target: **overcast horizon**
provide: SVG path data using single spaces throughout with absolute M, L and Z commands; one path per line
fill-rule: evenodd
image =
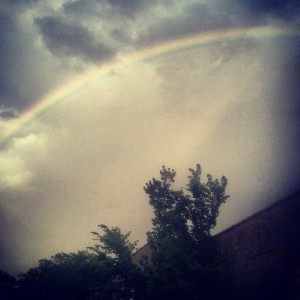
M 131 231 L 131 240 L 139 240 L 140 248 L 146 241 L 146 232 L 151 229 L 152 211 L 142 187 L 153 177 L 159 178 L 159 169 L 164 165 L 177 171 L 175 188 L 186 187 L 188 170 L 200 163 L 203 170 L 202 181 L 206 180 L 207 172 L 215 178 L 227 176 L 229 200 L 221 207 L 215 234 L 267 206 L 298 191 L 300 186 L 300 160 L 299 156 L 300 136 L 299 102 L 300 88 L 300 3 L 295 0 L 280 2 L 269 1 L 207 0 L 166 1 L 126 0 L 57 0 L 53 1 L 27 0 L 0 0 L 1 67 L 0 72 L 0 216 L 0 269 L 15 275 L 37 265 L 39 260 L 61 252 L 76 252 L 94 244 L 91 232 L 97 230 L 97 225 L 119 226 L 123 232 Z M 250 37 L 223 38 L 212 43 L 199 44 L 143 60 L 142 52 L 160 45 L 210 33 L 244 28 L 257 28 L 257 35 Z M 25 121 L 26 113 L 34 110 L 45 97 L 91 69 L 103 67 L 112 64 L 106 74 L 91 82 L 84 84 L 43 112 Z M 287 34 L 263 36 L 259 34 L 259 28 L 286 29 Z M 121 58 L 135 56 L 139 58 L 121 67 L 113 67 Z M 20 128 L 9 135 L 5 135 L 14 122 L 21 124 Z

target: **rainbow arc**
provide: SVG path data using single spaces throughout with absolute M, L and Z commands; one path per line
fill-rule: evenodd
M 159 57 L 177 52 L 183 51 L 188 49 L 206 46 L 222 41 L 229 40 L 238 40 L 252 38 L 261 39 L 288 36 L 300 36 L 300 31 L 287 27 L 281 28 L 270 26 L 264 26 L 262 27 L 229 29 L 220 31 L 208 32 L 201 33 L 178 39 L 163 42 L 129 54 L 113 61 L 108 62 L 98 67 L 93 68 L 87 71 L 83 74 L 75 77 L 69 81 L 49 92 L 43 97 L 32 107 L 26 111 L 17 119 L 7 122 L 7 126 L 0 133 L 0 145 L 2 145 L 15 135 L 25 126 L 34 119 L 40 116 L 56 104 L 61 102 L 74 93 L 82 89 L 108 75 L 113 71 L 117 71 L 118 69 L 130 67 L 134 63 L 153 60 Z

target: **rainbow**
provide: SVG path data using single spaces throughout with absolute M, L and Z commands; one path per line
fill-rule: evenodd
M 213 44 L 217 42 L 228 40 L 237 40 L 251 38 L 269 38 L 287 36 L 300 36 L 300 31 L 289 27 L 280 28 L 271 26 L 264 26 L 262 27 L 231 29 L 211 32 L 206 32 L 182 38 L 164 42 L 129 54 L 95 68 L 90 69 L 83 74 L 75 77 L 64 84 L 51 91 L 39 100 L 36 105 L 27 110 L 17 119 L 11 120 L 5 124 L 5 128 L 0 133 L 0 146 L 5 143 L 29 123 L 43 114 L 56 104 L 61 102 L 74 93 L 108 75 L 113 71 L 128 67 L 135 63 L 145 61 L 150 61 L 162 56 L 171 54 L 185 50 Z

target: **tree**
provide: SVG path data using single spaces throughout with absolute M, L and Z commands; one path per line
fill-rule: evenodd
M 43 259 L 39 261 L 39 266 L 31 269 L 25 273 L 20 275 L 19 286 L 19 293 L 22 298 L 36 300 L 34 299 L 54 300 L 52 299 L 65 300 L 103 299 L 108 299 L 102 294 L 106 295 L 111 283 L 111 273 L 112 265 L 110 260 L 103 254 L 96 255 L 85 251 L 80 251 L 77 253 L 59 253 L 53 256 L 49 259 Z
M 149 203 L 154 208 L 153 228 L 147 234 L 149 244 L 152 250 L 151 263 L 144 262 L 148 285 L 148 299 L 155 299 L 202 299 L 212 299 L 214 278 L 221 265 L 216 246 L 210 232 L 214 228 L 221 204 L 225 202 L 228 197 L 225 193 L 227 179 L 223 176 L 219 182 L 218 178 L 214 180 L 211 175 L 207 175 L 207 183 L 201 183 L 201 168 L 198 164 L 195 169 L 189 169 L 190 173 L 186 190 L 174 190 L 170 187 L 175 180 L 176 172 L 163 166 L 160 172 L 160 181 L 154 178 L 145 185 L 144 189 L 149 198 Z
M 126 233 L 127 234 L 122 234 L 119 227 L 112 227 L 110 230 L 106 225 L 102 224 L 98 226 L 104 231 L 104 235 L 102 235 L 97 232 L 92 232 L 93 235 L 96 236 L 95 240 L 99 240 L 101 244 L 94 247 L 89 248 L 97 253 L 104 253 L 109 256 L 111 256 L 119 261 L 126 261 L 131 260 L 131 256 L 137 245 L 137 241 L 133 242 L 133 243 L 129 241 L 130 232 Z
M 219 180 L 213 180 L 212 175 L 207 175 L 207 183 L 200 183 L 201 168 L 198 164 L 195 169 L 191 169 L 186 190 L 175 190 L 170 187 L 175 180 L 176 171 L 162 167 L 160 180 L 153 179 L 147 183 L 144 189 L 154 210 L 153 227 L 147 234 L 148 242 L 152 250 L 152 255 L 149 261 L 145 260 L 143 270 L 133 264 L 132 258 L 137 242 L 129 242 L 130 232 L 123 234 L 118 227 L 108 227 L 104 224 L 99 225 L 101 232 L 91 232 L 99 244 L 77 253 L 59 253 L 48 259 L 41 259 L 38 266 L 21 275 L 17 285 L 20 298 L 51 300 L 75 300 L 152 299 L 212 299 L 214 295 L 214 277 L 221 266 L 216 246 L 210 232 L 214 228 L 221 204 L 229 197 L 224 194 L 228 182 L 224 176 Z M 9 296 L 14 295 L 10 293 L 15 287 L 16 282 L 3 273 L 2 287 L 9 286 Z
M 122 299 L 126 300 L 139 298 L 144 294 L 145 286 L 144 276 L 141 271 L 132 261 L 132 257 L 133 253 L 136 249 L 137 241 L 133 242 L 133 243 L 129 241 L 130 232 L 122 234 L 119 227 L 108 228 L 106 225 L 102 224 L 98 226 L 104 231 L 104 235 L 97 232 L 92 232 L 92 233 L 100 243 L 89 249 L 93 250 L 96 254 L 105 254 L 111 261 L 112 265 L 111 274 L 111 280 L 110 284 L 111 288 L 111 293 L 106 295 L 106 299 Z
M 46 300 L 50 299 L 65 300 L 91 300 L 128 299 L 140 294 L 143 287 L 143 277 L 137 266 L 132 263 L 131 258 L 132 253 L 135 248 L 136 243 L 131 243 L 128 239 L 130 233 L 122 234 L 118 227 L 113 227 L 110 229 L 104 225 L 98 225 L 104 231 L 104 235 L 97 232 L 92 232 L 96 239 L 100 241 L 100 245 L 89 247 L 87 251 L 80 251 L 77 253 L 59 253 L 53 256 L 49 259 L 43 259 L 39 261 L 39 266 L 31 269 L 24 274 L 20 274 L 19 287 L 19 294 L 22 298 L 35 300 L 40 299 Z
M 0 269 L 0 299 L 5 300 L 11 300 L 15 299 L 16 296 L 17 280 L 13 277 L 7 273 Z

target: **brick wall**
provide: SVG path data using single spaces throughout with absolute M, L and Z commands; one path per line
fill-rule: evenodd
M 300 299 L 300 192 L 292 197 L 279 201 L 259 212 L 228 228 L 215 236 L 220 250 L 226 261 L 224 270 L 220 275 L 220 281 L 219 288 L 222 295 L 220 299 L 282 299 L 286 300 L 291 299 Z M 142 256 L 151 256 L 151 251 L 150 246 L 146 245 L 133 255 L 133 260 L 137 265 Z
M 151 256 L 151 249 L 149 245 L 150 244 L 146 244 L 135 253 L 134 254 L 132 257 L 132 261 L 137 265 L 141 266 L 140 262 L 141 262 L 142 259 L 143 261 L 143 257 L 147 257 L 150 258 Z
M 221 281 L 229 299 L 295 299 L 297 291 L 297 276 L 300 265 L 300 194 L 299 194 L 284 200 L 278 202 L 234 225 L 215 236 L 217 240 L 221 253 L 225 256 L 227 261 L 225 269 L 221 277 Z

